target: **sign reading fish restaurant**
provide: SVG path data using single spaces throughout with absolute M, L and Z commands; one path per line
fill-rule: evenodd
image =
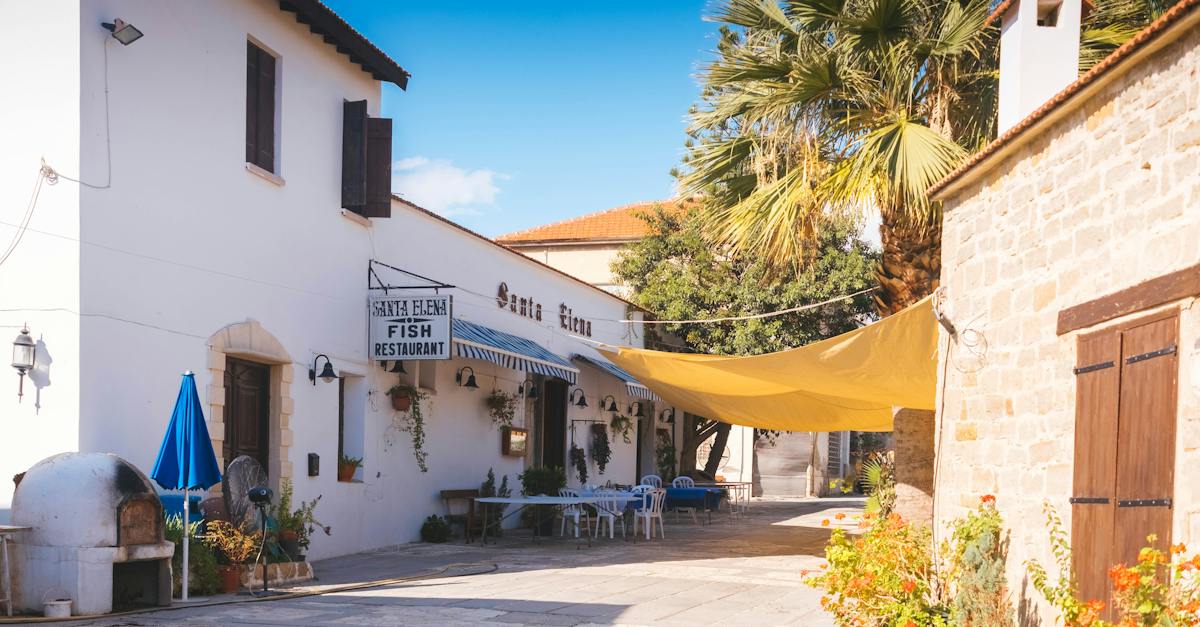
M 452 329 L 452 297 L 448 295 L 406 295 L 402 296 L 371 296 L 369 303 L 369 331 L 370 355 L 372 360 L 431 360 L 451 358 Z

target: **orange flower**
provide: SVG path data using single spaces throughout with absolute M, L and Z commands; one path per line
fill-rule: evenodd
M 835 519 L 840 520 L 846 519 L 846 515 L 843 513 L 838 513 L 835 515 Z
M 902 589 L 907 593 L 911 593 L 916 587 L 916 583 L 911 580 L 906 580 L 902 582 Z
M 827 606 L 829 602 L 829 598 L 823 595 L 820 599 L 820 605 L 823 607 Z
M 821 523 L 822 526 L 829 526 L 830 524 L 830 520 L 828 519 L 824 519 Z
M 1098 613 L 1104 610 L 1106 606 L 1105 602 L 1102 600 L 1090 600 L 1086 605 L 1087 608 L 1093 611 Z
M 985 505 L 990 504 L 994 504 L 996 501 L 996 497 L 990 494 L 986 494 L 981 497 L 981 504 Z
M 906 622 L 905 627 L 918 627 L 916 623 L 911 620 L 910 620 Z
M 1200 610 L 1200 598 L 1196 598 L 1182 605 L 1181 609 L 1182 609 L 1186 612 L 1190 612 L 1194 613 Z
M 1111 568 L 1108 573 L 1109 578 L 1112 579 L 1114 589 L 1118 591 L 1124 591 L 1134 587 L 1140 583 L 1141 578 L 1138 572 L 1131 568 L 1127 568 L 1123 565 L 1119 565 Z
M 1170 550 L 1172 554 L 1181 554 L 1186 552 L 1187 548 L 1185 544 L 1179 543 L 1181 544 L 1176 544 L 1171 546 Z
M 824 569 L 826 569 L 828 565 L 827 563 L 821 563 L 820 565 L 819 563 L 819 568 Z

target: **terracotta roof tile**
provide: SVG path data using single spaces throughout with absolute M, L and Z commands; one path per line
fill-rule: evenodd
M 960 165 L 932 186 L 927 192 L 928 197 L 938 199 L 944 190 L 994 155 L 1016 143 L 1021 136 L 1103 77 L 1119 68 L 1125 67 L 1124 61 L 1158 40 L 1162 34 L 1191 14 L 1200 4 L 1200 0 L 1181 0 L 1161 16 L 1079 78 L 982 149 L 969 157 Z
M 496 238 L 497 242 L 507 245 L 550 242 L 633 240 L 649 235 L 648 225 L 637 216 L 651 212 L 660 205 L 669 210 L 679 210 L 696 205 L 696 201 L 665 200 L 634 203 L 599 212 L 503 235 Z

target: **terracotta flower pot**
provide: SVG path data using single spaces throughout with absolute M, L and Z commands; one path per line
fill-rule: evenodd
M 220 566 L 221 586 L 222 593 L 237 593 L 241 585 L 241 566 L 229 564 Z
M 338 481 L 343 482 L 348 482 L 353 481 L 354 475 L 356 474 L 357 466 L 350 464 L 339 464 L 338 469 Z
M 405 412 L 410 409 L 412 400 L 408 393 L 400 393 L 391 395 L 391 402 L 393 407 L 396 411 Z

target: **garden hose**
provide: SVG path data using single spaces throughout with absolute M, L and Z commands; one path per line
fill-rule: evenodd
M 247 603 L 286 600 L 379 587 L 414 581 L 437 578 L 452 569 L 460 568 L 481 567 L 480 571 L 446 575 L 446 577 L 457 577 L 486 574 L 497 571 L 499 567 L 496 562 L 474 562 L 472 563 L 456 563 L 415 575 L 348 584 L 317 590 L 306 590 L 265 597 L 248 597 L 200 603 L 193 603 L 159 607 L 150 607 L 98 615 L 76 616 L 65 618 L 53 618 L 36 616 L 0 617 L 0 625 L 15 624 L 91 621 L 156 612 L 161 612 Z

